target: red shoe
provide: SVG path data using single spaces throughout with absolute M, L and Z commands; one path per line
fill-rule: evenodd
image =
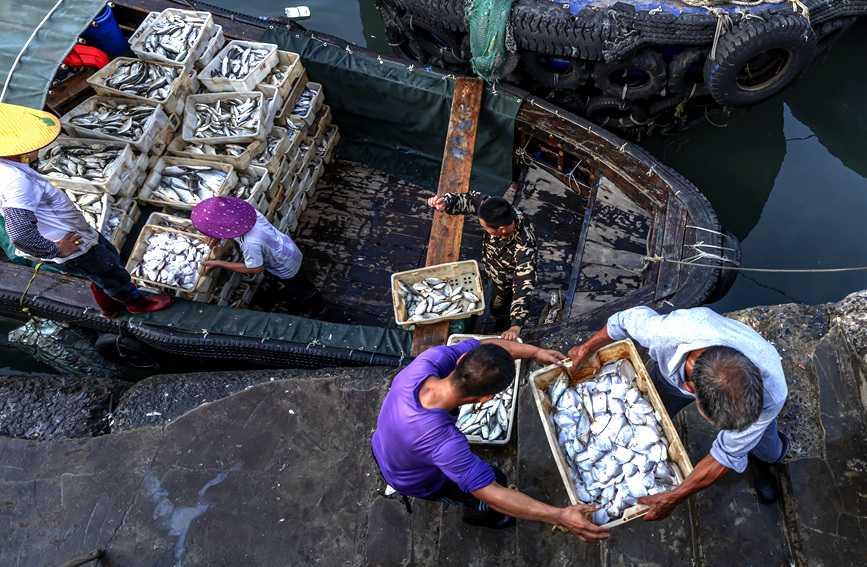
M 121 303 L 108 295 L 102 288 L 98 287 L 95 283 L 91 282 L 91 290 L 98 306 L 100 307 L 102 316 L 107 319 L 111 319 L 117 316 L 121 305 Z
M 159 295 L 145 296 L 138 292 L 135 298 L 123 302 L 130 314 L 140 314 L 146 312 L 152 312 L 162 310 L 171 306 L 174 301 L 174 297 L 169 295 Z

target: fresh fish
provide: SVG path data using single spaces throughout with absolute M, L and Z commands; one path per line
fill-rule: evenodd
M 194 204 L 218 194 L 228 173 L 213 166 L 170 165 L 164 168 L 161 173 L 161 177 L 158 185 L 153 191 L 153 195 L 157 196 L 166 201 L 188 204 Z
M 124 146 L 105 144 L 91 144 L 89 145 L 58 145 L 52 148 L 37 164 L 36 168 L 39 173 L 51 177 L 55 177 L 94 183 L 102 183 L 107 181 L 114 169 L 115 164 L 122 154 Z
M 304 89 L 292 110 L 291 115 L 302 117 L 307 116 L 312 107 L 312 104 L 318 93 L 319 92 L 307 86 Z
M 238 180 L 235 186 L 229 190 L 228 195 L 237 197 L 245 200 L 252 197 L 257 184 L 261 181 L 262 177 L 257 175 L 251 170 L 238 171 Z
M 82 214 L 89 225 L 98 230 L 100 229 L 99 223 L 103 213 L 103 204 L 102 195 L 91 193 L 76 193 L 69 190 L 64 191 L 76 207 Z
M 221 77 L 235 80 L 244 79 L 263 61 L 264 61 L 271 51 L 269 49 L 245 47 L 243 43 L 232 45 L 216 66 L 211 71 L 211 78 Z
M 154 99 L 160 102 L 165 102 L 171 93 L 171 85 L 181 75 L 179 68 L 148 61 L 136 60 L 134 61 L 122 61 L 117 64 L 112 75 L 105 79 L 104 86 L 145 98 Z
M 134 104 L 122 103 L 115 100 L 99 101 L 91 112 L 72 117 L 70 121 L 77 128 L 93 131 L 134 141 L 140 139 L 145 132 L 145 127 L 147 123 L 159 107 L 155 104 L 147 103 Z
M 266 146 L 263 152 L 261 153 L 252 160 L 255 165 L 263 166 L 267 165 L 277 154 L 278 148 L 283 138 L 272 134 L 268 134 L 266 141 Z
M 190 51 L 194 48 L 199 37 L 203 32 L 206 21 L 204 17 L 187 12 L 163 14 L 152 24 L 150 32 L 145 37 L 142 44 L 143 51 L 157 54 L 168 59 L 179 61 L 185 60 Z
M 195 103 L 194 110 L 197 120 L 193 135 L 197 138 L 208 138 L 255 135 L 260 126 L 259 98 L 254 96 L 248 97 L 238 96 L 230 98 L 220 99 L 211 104 Z
M 409 283 L 396 280 L 399 287 L 399 295 L 401 303 L 398 307 L 410 315 L 408 321 L 419 321 L 423 318 L 446 317 L 475 310 L 476 304 L 470 303 L 463 299 L 463 295 L 453 297 L 445 296 L 442 292 L 447 284 L 462 294 L 466 292 L 459 283 L 449 284 L 433 277 L 422 281 Z M 309 167 L 312 173 L 319 164 L 312 163 Z
M 209 144 L 205 143 L 191 142 L 181 149 L 183 152 L 201 155 L 212 156 L 228 156 L 237 157 L 242 155 L 247 149 L 244 145 L 227 143 L 225 144 Z
M 102 229 L 102 233 L 106 238 L 110 240 L 114 237 L 115 233 L 119 226 L 125 213 L 122 211 L 114 208 L 110 208 L 105 224 Z
M 290 68 L 288 65 L 275 65 L 262 82 L 269 85 L 278 86 L 284 82 L 288 75 Z
M 493 399 L 485 403 L 467 404 L 461 408 L 456 426 L 466 435 L 477 435 L 488 441 L 504 439 L 509 429 L 508 417 L 513 401 L 513 388 L 511 387 L 495 395 Z
M 180 234 L 168 232 L 156 232 L 147 239 L 148 246 L 141 259 L 131 272 L 133 276 L 140 277 L 156 284 L 177 287 L 184 289 L 191 290 L 195 288 L 200 263 L 209 256 L 209 248 L 202 240 L 192 237 Z

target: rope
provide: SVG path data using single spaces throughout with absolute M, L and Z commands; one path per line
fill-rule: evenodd
M 38 25 L 37 25 L 24 45 L 19 51 L 12 65 L 9 69 L 6 80 L 3 87 L 2 92 L 0 92 L 0 103 L 4 98 L 14 71 L 22 55 L 36 34 L 64 0 L 58 0 L 54 7 L 49 11 Z
M 644 256 L 642 259 L 647 263 L 665 262 L 696 267 L 702 267 L 726 270 L 735 270 L 745 272 L 789 273 L 831 273 L 855 271 L 863 271 L 867 270 L 867 266 L 861 267 L 842 268 L 820 269 L 775 269 L 747 268 L 732 266 L 723 266 L 702 264 L 698 264 L 686 261 L 682 261 L 667 259 L 660 256 Z
M 36 277 L 40 268 L 44 263 L 44 261 L 40 261 L 34 268 L 34 272 L 27 285 L 19 300 L 19 304 L 22 308 L 23 312 L 32 317 L 33 316 L 30 311 L 29 307 L 24 307 L 23 302 L 25 297 Z

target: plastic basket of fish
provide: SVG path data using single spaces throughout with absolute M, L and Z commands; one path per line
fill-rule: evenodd
M 183 110 L 183 98 L 193 89 L 193 75 L 181 64 L 148 61 L 132 58 L 118 57 L 87 79 L 98 95 L 125 98 L 147 102 L 162 104 L 169 114 L 180 114 Z
M 197 235 L 201 234 L 194 226 L 190 219 L 181 216 L 160 212 L 153 212 L 147 218 L 145 225 L 157 226 L 164 228 L 169 228 L 173 230 Z
M 531 374 L 530 384 L 548 441 L 572 504 L 600 504 L 602 508 L 591 516 L 595 524 L 613 527 L 645 515 L 647 507 L 636 503 L 641 496 L 668 491 L 682 482 L 692 469 L 688 456 L 632 342 L 628 339 L 605 346 L 595 354 L 602 368 L 588 379 L 571 378 L 567 370 L 572 363 L 548 366 Z
M 284 197 L 284 189 L 279 186 L 276 196 L 272 198 L 264 215 L 268 221 L 276 226 L 275 221 L 282 207 L 284 207 L 287 203 Z
M 143 184 L 147 174 L 151 157 L 148 153 L 143 153 L 136 156 L 133 165 L 125 176 L 120 180 L 118 192 L 113 195 L 117 198 L 134 198 Z
M 282 125 L 275 125 L 271 131 L 279 129 L 286 134 L 286 141 L 283 150 L 284 154 L 289 153 L 296 149 L 300 144 L 304 137 L 302 131 L 298 128 L 293 127 L 293 123 L 290 123 Z
M 246 200 L 258 211 L 264 215 L 267 211 L 268 207 L 268 201 L 264 191 L 272 182 L 269 173 L 265 168 L 250 165 L 247 169 L 236 171 L 237 177 L 237 182 L 225 194 L 230 196 L 234 196 Z
M 216 24 L 214 26 L 215 30 L 214 34 L 211 38 L 207 40 L 207 44 L 201 55 L 193 61 L 193 65 L 194 69 L 201 70 L 210 63 L 219 51 L 224 47 L 225 43 L 224 33 L 221 26 Z M 198 85 L 196 90 L 198 90 Z
M 285 99 L 291 91 L 295 80 L 301 75 L 304 70 L 301 64 L 299 55 L 295 53 L 277 50 L 277 60 L 275 64 L 263 80 L 254 87 L 268 95 L 279 94 L 281 99 Z
M 203 12 L 174 9 L 167 9 L 158 14 L 150 13 L 129 39 L 130 48 L 140 59 L 181 64 L 189 71 L 193 68 L 195 61 L 202 56 L 210 40 L 218 31 L 209 12 Z
M 177 135 L 167 147 L 167 151 L 173 155 L 190 159 L 223 163 L 230 165 L 236 169 L 244 169 L 252 163 L 254 156 L 262 152 L 265 146 L 265 142 L 256 141 L 240 144 L 227 143 L 223 144 L 212 144 L 201 142 L 187 142 Z
M 139 192 L 137 199 L 156 205 L 177 209 L 192 210 L 199 202 L 214 196 L 225 195 L 230 188 L 235 186 L 238 180 L 235 170 L 227 164 L 167 156 L 159 159 Z
M 290 115 L 301 95 L 304 91 L 309 80 L 306 70 L 303 70 L 301 74 L 292 85 L 288 95 L 284 98 L 284 105 L 277 114 L 275 118 L 275 123 L 281 125 L 288 124 Z
M 391 287 L 395 320 L 399 326 L 407 326 L 417 324 L 428 324 L 443 321 L 466 318 L 472 315 L 484 312 L 485 305 L 478 263 L 474 260 L 443 264 L 392 274 L 391 279 Z
M 170 228 L 145 224 L 138 238 L 126 266 L 134 281 L 141 281 L 148 287 L 154 286 L 158 289 L 171 290 L 185 294 L 196 293 L 208 293 L 213 285 L 217 274 L 213 270 L 207 275 L 202 274 L 201 261 L 215 259 L 219 253 L 219 248 L 210 249 L 205 242 L 205 236 L 181 231 Z
M 129 144 L 112 143 L 97 139 L 85 139 L 60 136 L 50 145 L 40 150 L 36 169 L 50 181 L 54 187 L 106 192 L 113 195 L 118 192 L 124 179 L 132 169 L 135 163 L 135 157 Z
M 279 128 L 272 128 L 266 139 L 266 148 L 252 159 L 253 165 L 267 169 L 270 173 L 274 174 L 278 172 L 288 139 L 285 129 Z
M 151 159 L 155 156 L 162 156 L 171 142 L 176 136 L 176 131 L 180 124 L 181 118 L 177 115 L 172 115 L 159 131 L 155 137 L 154 142 L 148 153 L 151 155 Z M 156 160 L 152 160 L 149 165 L 152 167 Z
M 334 151 L 340 139 L 339 131 L 337 126 L 332 124 L 326 127 L 324 137 L 317 147 L 316 152 L 316 157 L 323 160 L 326 163 L 330 163 L 334 153 Z
M 120 251 L 130 231 L 140 216 L 140 210 L 135 202 L 130 199 L 122 199 L 129 202 L 124 206 L 120 206 L 119 201 L 110 206 L 108 214 L 104 218 L 104 224 L 99 231 Z
M 317 144 L 321 142 L 325 133 L 325 129 L 331 124 L 332 119 L 330 105 L 323 104 L 321 108 L 316 113 L 313 122 L 305 129 L 305 137 L 310 137 L 315 139 Z
M 199 74 L 199 81 L 211 92 L 249 92 L 254 90 L 257 84 L 264 80 L 278 61 L 277 48 L 276 44 L 252 42 L 240 40 L 232 40 L 225 46 Z
M 148 152 L 154 144 L 158 135 L 171 120 L 160 104 L 125 98 L 95 96 L 86 100 L 61 117 L 60 121 L 66 131 L 73 137 L 101 139 L 130 144 L 141 152 Z
M 521 371 L 521 359 L 515 361 L 515 378 L 513 384 L 505 390 L 496 394 L 492 400 L 484 403 L 467 404 L 460 407 L 456 425 L 467 437 L 470 444 L 504 445 L 510 441 L 519 389 L 518 385 Z M 498 335 L 487 335 L 455 334 L 448 337 L 447 345 L 454 345 L 469 339 L 499 338 Z
M 313 138 L 305 138 L 299 146 L 297 156 L 294 163 L 293 170 L 299 177 L 303 177 L 306 169 L 310 162 L 315 156 L 315 148 Z
M 288 235 L 292 235 L 298 227 L 300 213 L 291 208 L 281 219 L 279 216 L 277 220 L 278 224 L 277 228 L 280 232 Z
M 230 143 L 239 144 L 258 140 L 265 141 L 268 132 L 265 121 L 267 109 L 264 94 L 258 91 L 250 93 L 210 93 L 187 96 L 183 120 L 181 136 L 185 142 L 204 142 L 209 144 Z
M 290 122 L 302 123 L 309 127 L 313 122 L 317 113 L 323 104 L 324 100 L 324 91 L 321 84 L 313 82 L 307 82 L 305 87 L 292 110 L 289 117 Z
M 93 189 L 66 188 L 61 190 L 66 194 L 76 207 L 82 214 L 89 225 L 99 231 L 103 225 L 110 206 L 114 203 L 114 198 L 110 195 L 101 191 Z

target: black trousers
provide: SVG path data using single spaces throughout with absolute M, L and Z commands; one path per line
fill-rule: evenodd
M 425 498 L 434 501 L 438 501 L 453 505 L 461 505 L 472 510 L 485 511 L 489 509 L 487 505 L 479 500 L 470 493 L 462 491 L 457 484 L 448 478 L 445 483 L 435 494 Z M 495 475 L 496 482 L 502 486 L 508 486 L 507 476 L 497 467 L 492 467 Z
M 271 278 L 267 291 L 260 303 L 269 311 L 281 311 L 292 312 L 306 309 L 315 314 L 321 311 L 326 306 L 319 291 L 307 276 L 303 264 L 293 277 L 285 279 L 277 278 L 270 274 L 265 277 Z

